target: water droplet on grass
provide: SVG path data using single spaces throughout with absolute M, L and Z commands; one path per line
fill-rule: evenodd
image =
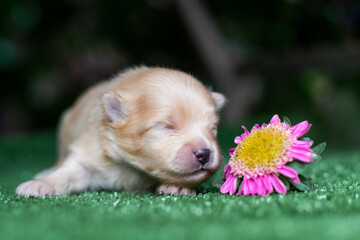
M 203 214 L 203 210 L 201 208 L 197 208 L 194 210 L 194 214 L 198 216 L 201 216 Z
M 323 200 L 327 199 L 327 196 L 325 195 L 321 195 L 317 197 L 319 200 Z
M 121 200 L 118 200 L 112 204 L 114 205 L 112 206 L 116 207 L 120 201 Z

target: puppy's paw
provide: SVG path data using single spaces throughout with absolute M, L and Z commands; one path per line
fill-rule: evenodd
M 32 197 L 48 196 L 57 195 L 55 190 L 53 186 L 46 181 L 44 180 L 32 180 L 23 183 L 17 187 L 16 192 L 19 196 Z
M 183 187 L 171 184 L 162 184 L 156 189 L 156 193 L 160 195 L 170 195 L 174 196 L 185 195 L 196 195 L 196 191 L 194 189 L 186 187 Z

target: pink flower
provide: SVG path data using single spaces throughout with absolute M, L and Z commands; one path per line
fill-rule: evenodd
M 280 177 L 289 179 L 295 184 L 299 184 L 300 180 L 297 171 L 285 165 L 295 160 L 307 163 L 312 161 L 313 152 L 310 148 L 314 142 L 297 140 L 308 132 L 311 126 L 306 120 L 292 127 L 287 123 L 280 121 L 278 115 L 274 115 L 269 124 L 264 124 L 260 127 L 257 123 L 250 132 L 243 126 L 245 133 L 235 138 L 236 148 L 229 149 L 230 159 L 224 170 L 225 182 L 220 189 L 221 193 L 225 193 L 241 195 L 256 195 L 263 196 L 269 194 L 275 191 L 285 195 L 287 191 L 286 186 Z

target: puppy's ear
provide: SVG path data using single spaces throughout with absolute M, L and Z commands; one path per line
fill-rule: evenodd
M 214 100 L 215 106 L 217 111 L 219 111 L 226 105 L 227 101 L 226 97 L 223 94 L 215 92 L 211 92 L 213 100 Z
M 112 122 L 116 121 L 117 120 L 125 120 L 129 114 L 129 110 L 125 101 L 123 97 L 118 93 L 108 92 L 103 95 L 102 99 L 102 103 L 106 114 Z

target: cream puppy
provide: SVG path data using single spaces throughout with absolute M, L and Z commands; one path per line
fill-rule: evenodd
M 225 97 L 219 93 L 210 92 L 197 80 L 191 76 L 179 71 L 160 68 L 141 67 L 128 70 L 109 81 L 101 83 L 90 89 L 78 99 L 74 106 L 65 112 L 62 117 L 59 128 L 58 162 L 55 167 L 39 174 L 34 179 L 21 184 L 16 191 L 18 195 L 29 197 L 37 197 L 47 195 L 59 195 L 82 192 L 88 190 L 110 190 L 136 192 L 155 191 L 159 194 L 181 195 L 195 194 L 194 187 L 205 180 L 218 169 L 221 163 L 221 159 L 216 139 L 218 120 L 218 111 L 225 105 Z

